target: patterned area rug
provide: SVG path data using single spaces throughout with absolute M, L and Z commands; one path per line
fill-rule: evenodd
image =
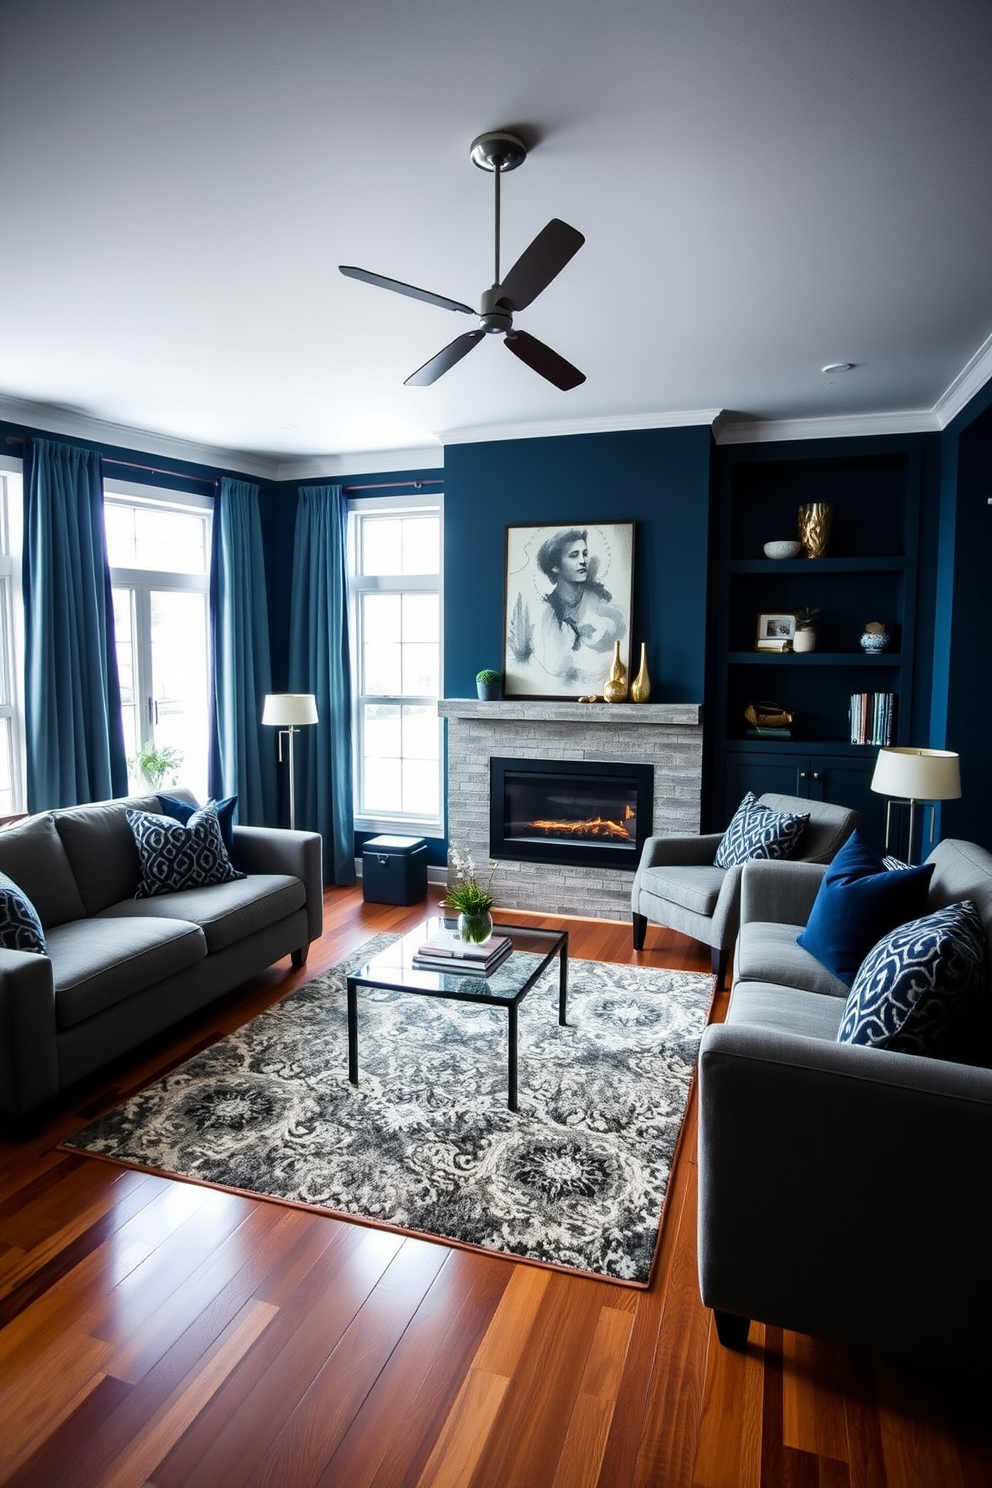
M 345 975 L 395 938 L 378 935 L 348 959 L 75 1135 L 64 1146 L 123 1163 L 468 1245 L 645 1287 L 649 1283 L 670 1172 L 714 986 L 711 976 L 570 959 L 567 1028 L 557 1022 L 557 963 L 519 1005 L 519 1112 L 506 1108 L 507 1014 L 483 1007 L 384 991 L 359 993 L 360 1086 L 348 1083 Z

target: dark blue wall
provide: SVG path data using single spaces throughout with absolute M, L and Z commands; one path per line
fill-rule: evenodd
M 632 660 L 639 654 L 639 642 L 647 641 L 653 701 L 702 702 L 704 690 L 709 492 L 710 432 L 706 426 L 447 446 L 445 454 L 444 593 L 445 668 L 443 689 L 447 697 L 475 697 L 475 674 L 483 667 L 503 670 L 503 628 L 505 528 L 509 525 L 635 521 L 634 614 Z

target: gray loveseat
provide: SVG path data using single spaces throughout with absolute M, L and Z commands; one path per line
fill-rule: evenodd
M 247 878 L 136 900 L 140 861 L 124 808 L 159 812 L 158 796 L 129 798 L 37 814 L 0 831 L 0 867 L 31 899 L 43 926 L 48 955 L 0 948 L 0 1107 L 22 1128 L 26 1118 L 59 1092 L 289 954 L 299 966 L 322 929 L 321 839 L 316 833 L 234 826 L 232 862 Z M 196 804 L 189 791 L 170 790 L 171 796 Z
M 703 1302 L 714 1310 L 722 1342 L 743 1347 L 750 1319 L 970 1373 L 987 1371 L 992 1318 L 992 1189 L 987 1172 L 992 1143 L 992 1068 L 984 1067 L 988 1048 L 976 1045 L 974 1065 L 836 1042 L 849 989 L 798 945 L 795 937 L 806 923 L 825 867 L 763 860 L 746 865 L 742 881 L 741 925 L 727 1021 L 705 1031 L 699 1058 L 699 1276 Z M 947 840 L 933 849 L 928 909 L 968 898 L 976 903 L 992 954 L 992 855 L 969 842 Z

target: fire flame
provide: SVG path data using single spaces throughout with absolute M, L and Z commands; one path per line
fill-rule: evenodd
M 628 806 L 624 810 L 624 820 L 618 822 L 600 816 L 578 821 L 560 821 L 545 819 L 534 820 L 530 825 L 535 829 L 561 837 L 610 837 L 630 841 L 630 835 L 624 823 L 634 818 L 635 812 Z

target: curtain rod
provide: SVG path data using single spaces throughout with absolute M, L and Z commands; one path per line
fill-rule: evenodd
M 139 461 L 115 459 L 109 457 L 101 456 L 102 465 L 110 465 L 164 475 L 174 479 L 195 481 L 216 486 L 220 484 L 218 479 L 151 465 Z M 7 436 L 6 443 L 25 445 L 33 441 L 17 436 Z
M 443 479 L 419 479 L 369 484 L 359 485 L 361 484 L 346 485 L 341 488 L 345 492 L 356 492 L 382 490 L 413 487 L 419 489 L 424 486 L 435 485 L 443 485 Z

